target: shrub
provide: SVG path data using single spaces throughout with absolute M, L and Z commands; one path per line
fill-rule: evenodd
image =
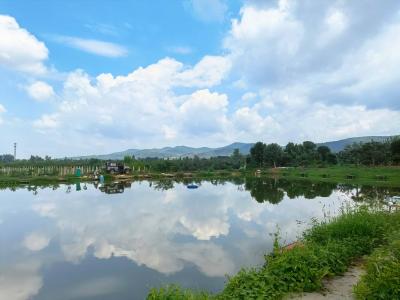
M 400 299 L 400 235 L 398 232 L 396 236 L 393 237 L 393 241 L 387 246 L 377 249 L 368 259 L 366 265 L 366 274 L 361 279 L 354 289 L 357 299 Z
M 158 289 L 152 288 L 147 297 L 148 300 L 203 300 L 212 299 L 207 293 L 203 292 L 195 292 L 188 290 L 183 289 L 176 285 L 167 285 L 169 286 L 162 287 Z

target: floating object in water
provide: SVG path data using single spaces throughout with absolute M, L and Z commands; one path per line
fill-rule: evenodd
M 394 202 L 398 204 L 400 204 L 400 196 L 392 196 L 392 198 L 391 198 L 393 202 Z
M 189 189 L 197 189 L 198 187 L 198 185 L 194 184 L 188 184 L 187 187 Z

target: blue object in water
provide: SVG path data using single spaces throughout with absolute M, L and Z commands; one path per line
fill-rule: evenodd
M 187 188 L 190 189 L 197 189 L 198 187 L 198 185 L 194 184 L 191 184 L 187 185 Z
M 104 183 L 104 176 L 102 175 L 100 175 L 99 178 L 100 183 Z

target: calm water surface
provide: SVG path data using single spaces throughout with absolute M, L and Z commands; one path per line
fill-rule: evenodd
M 0 299 L 144 299 L 150 288 L 170 283 L 177 283 L 185 287 L 203 289 L 213 292 L 221 290 L 224 284 L 226 274 L 233 274 L 244 266 L 254 266 L 263 263 L 263 254 L 271 250 L 273 240 L 271 234 L 279 229 L 284 243 L 289 243 L 295 240 L 310 223 L 312 218 L 320 219 L 338 212 L 343 203 L 361 199 L 369 193 L 371 198 L 391 191 L 369 188 L 340 187 L 330 184 L 299 183 L 261 179 L 232 182 L 201 182 L 199 189 L 189 190 L 185 184 L 170 181 L 154 182 L 136 182 L 100 187 L 93 184 L 63 185 L 53 187 L 6 189 L 0 191 Z

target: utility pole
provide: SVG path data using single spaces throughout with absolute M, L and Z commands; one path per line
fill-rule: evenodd
M 18 143 L 14 142 L 14 160 L 16 160 L 16 156 L 17 144 Z

